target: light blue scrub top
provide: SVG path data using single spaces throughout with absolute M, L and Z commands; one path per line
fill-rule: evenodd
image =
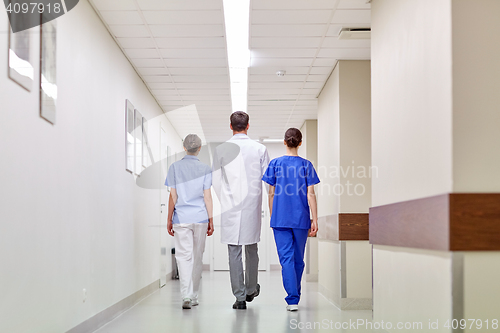
M 176 189 L 178 197 L 177 202 L 175 206 L 173 218 L 173 224 L 208 223 L 208 214 L 205 205 L 203 191 L 210 188 L 212 184 L 212 175 L 211 168 L 207 165 L 199 161 L 196 156 L 186 155 L 183 159 L 172 164 L 168 171 L 167 177 L 165 185 Z
M 307 196 L 307 187 L 318 184 L 320 181 L 314 168 L 311 162 L 299 156 L 282 156 L 271 161 L 262 179 L 265 182 L 272 186 L 276 186 L 273 202 L 273 206 L 270 226 L 273 228 L 285 228 L 310 229 L 311 224 L 310 217 L 310 211 Z

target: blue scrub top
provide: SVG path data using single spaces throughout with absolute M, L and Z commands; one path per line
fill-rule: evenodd
M 273 209 L 271 219 L 271 227 L 306 229 L 310 229 L 311 224 L 310 219 L 310 211 L 307 196 L 307 187 L 313 185 L 318 184 L 320 181 L 314 168 L 311 162 L 299 156 L 282 156 L 271 161 L 262 179 L 265 182 L 272 186 L 276 186 L 273 202 Z
M 212 175 L 211 168 L 207 165 L 199 161 L 198 157 L 191 155 L 186 155 L 183 159 L 172 164 L 168 171 L 167 177 L 165 185 L 176 189 L 178 197 L 177 202 L 175 206 L 172 224 L 208 223 L 208 215 L 204 200 L 204 195 L 203 191 L 210 188 L 212 184 Z

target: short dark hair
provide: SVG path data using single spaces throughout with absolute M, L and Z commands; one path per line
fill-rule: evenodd
M 298 147 L 298 146 L 302 141 L 302 135 L 299 129 L 295 128 L 290 128 L 286 131 L 284 139 L 288 147 L 293 148 Z
M 233 113 L 232 113 L 230 117 L 230 121 L 233 131 L 235 131 L 240 132 L 245 130 L 246 129 L 249 122 L 249 115 L 246 113 L 242 111 L 237 111 Z

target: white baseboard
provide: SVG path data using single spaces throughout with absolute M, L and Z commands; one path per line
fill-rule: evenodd
M 93 332 L 107 323 L 111 321 L 119 315 L 159 289 L 160 280 L 156 280 L 147 286 L 132 294 L 111 306 L 93 316 L 69 330 L 65 333 L 88 333 Z
M 318 282 L 318 274 L 307 274 L 305 275 L 306 279 L 306 282 Z
M 318 284 L 318 291 L 337 307 L 342 310 L 372 310 L 372 298 L 342 298 L 338 295 L 335 294 L 323 286 L 324 285 Z

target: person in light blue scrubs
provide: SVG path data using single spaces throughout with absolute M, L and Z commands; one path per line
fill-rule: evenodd
M 315 236 L 318 229 L 317 220 L 317 204 L 314 186 L 320 182 L 312 163 L 298 155 L 298 148 L 302 142 L 302 135 L 299 129 L 291 128 L 286 131 L 284 141 L 286 148 L 286 155 L 272 160 L 269 165 L 262 179 L 270 185 L 269 192 L 269 206 L 271 213 L 271 226 L 273 230 L 278 253 L 282 270 L 283 285 L 288 295 L 285 299 L 288 311 L 297 311 L 301 293 L 301 281 L 304 268 L 304 253 L 308 236 Z

